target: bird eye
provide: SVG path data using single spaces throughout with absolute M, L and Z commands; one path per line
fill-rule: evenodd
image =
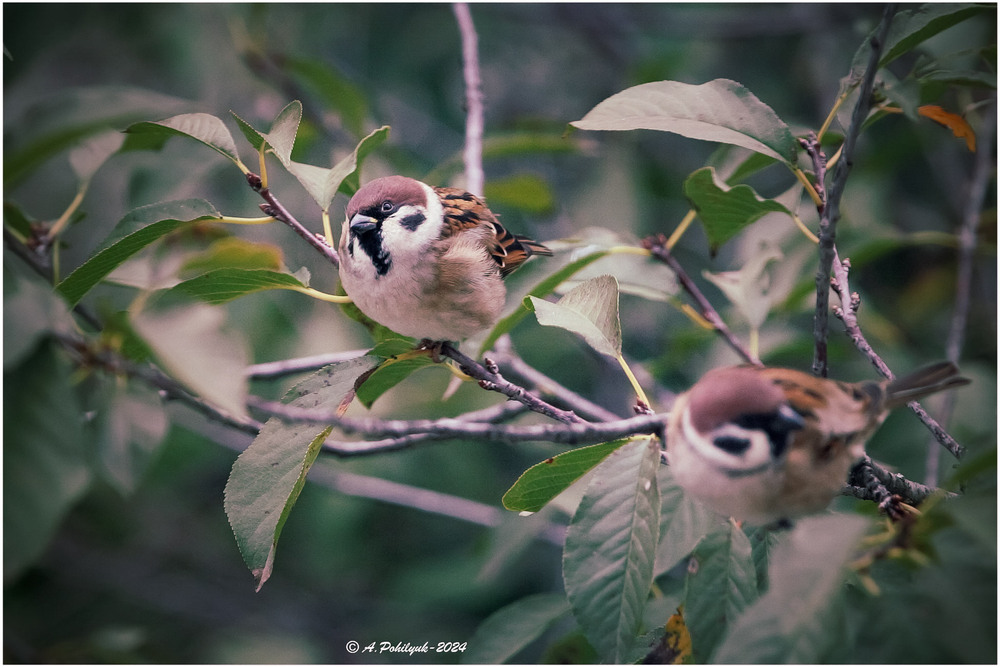
M 713 441 L 716 447 L 732 454 L 742 454 L 750 448 L 751 443 L 749 439 L 726 435 L 717 437 Z
M 393 203 L 388 200 L 382 202 L 380 209 L 382 213 L 389 213 L 393 211 L 394 207 Z

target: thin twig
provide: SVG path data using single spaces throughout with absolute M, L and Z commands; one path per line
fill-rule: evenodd
M 685 291 L 695 300 L 700 310 L 700 315 L 711 324 L 737 354 L 746 362 L 758 366 L 762 365 L 760 359 L 750 352 L 734 335 L 708 300 L 666 246 L 667 240 L 663 234 L 643 240 L 643 247 L 650 251 L 652 257 L 667 265 L 674 272 Z
M 466 133 L 463 154 L 465 168 L 466 190 L 478 196 L 483 196 L 484 174 L 482 163 L 482 147 L 484 120 L 483 97 L 478 56 L 478 38 L 468 5 L 464 3 L 454 3 L 453 8 L 461 36 L 463 59 L 463 69 L 466 92 Z
M 834 247 L 835 259 L 833 267 L 834 277 L 829 282 L 841 301 L 841 306 L 836 306 L 832 309 L 834 313 L 844 324 L 847 335 L 855 345 L 869 360 L 880 374 L 890 380 L 895 379 L 895 375 L 881 357 L 875 351 L 869 343 L 861 330 L 857 320 L 856 314 L 861 302 L 860 297 L 856 292 L 851 292 L 849 285 L 849 273 L 850 263 L 848 259 L 841 261 Z M 937 442 L 946 448 L 955 458 L 962 458 L 965 449 L 933 418 L 928 414 L 918 402 L 912 401 L 907 405 L 931 432 Z
M 524 361 L 513 349 L 509 335 L 503 335 L 497 342 L 492 353 L 494 361 L 499 365 L 507 368 L 524 382 L 532 386 L 541 394 L 554 397 L 557 401 L 567 406 L 576 413 L 596 421 L 615 421 L 621 417 L 562 385 Z
M 344 352 L 320 354 L 314 356 L 260 363 L 249 366 L 245 369 L 245 376 L 249 379 L 263 380 L 268 379 L 275 379 L 304 372 L 313 371 L 331 364 L 355 359 L 365 354 L 368 350 L 353 350 Z
M 491 391 L 495 391 L 524 404 L 534 411 L 564 423 L 578 423 L 584 421 L 573 412 L 559 409 L 534 395 L 523 388 L 510 382 L 503 378 L 495 364 L 487 359 L 484 364 L 480 364 L 463 353 L 448 342 L 441 345 L 441 354 L 458 362 L 460 370 L 474 379 L 478 380 L 481 387 Z
M 528 407 L 520 403 L 508 401 L 483 410 L 463 414 L 455 419 L 476 423 L 490 423 L 494 424 L 506 422 L 529 411 Z M 411 448 L 417 445 L 429 442 L 440 442 L 441 438 L 437 438 L 432 434 L 418 433 L 415 434 L 365 442 L 363 449 L 371 449 L 373 453 L 384 453 Z M 322 451 L 342 457 L 356 456 L 363 452 L 359 451 L 359 447 L 353 443 L 345 443 L 329 439 L 324 442 Z
M 248 172 L 246 176 L 248 183 L 266 202 L 259 206 L 263 212 L 284 223 L 322 254 L 334 267 L 339 267 L 339 258 L 336 249 L 327 244 L 323 238 L 311 232 L 300 223 L 280 202 L 268 188 L 264 187 L 260 176 L 252 172 Z
M 357 434 L 379 438 L 396 438 L 418 434 L 427 435 L 429 440 L 467 439 L 484 442 L 500 442 L 509 443 L 542 441 L 574 446 L 599 443 L 635 435 L 662 435 L 668 416 L 662 413 L 640 416 L 603 423 L 582 422 L 557 424 L 509 425 L 471 422 L 455 418 L 412 420 L 387 420 L 375 418 L 354 418 L 342 416 L 333 411 L 303 408 L 274 401 L 252 398 L 250 404 L 254 409 L 288 422 L 332 425 L 345 434 Z M 341 455 L 372 454 L 381 451 L 365 442 L 342 443 Z
M 868 114 L 875 77 L 884 44 L 896 9 L 895 5 L 887 5 L 876 36 L 872 39 L 870 55 L 865 75 L 859 89 L 857 102 L 853 111 L 850 124 L 845 134 L 841 158 L 836 165 L 832 183 L 828 190 L 825 204 L 820 212 L 819 233 L 819 265 L 816 277 L 816 305 L 814 319 L 814 352 L 813 371 L 817 376 L 826 377 L 828 373 L 827 353 L 830 277 L 835 255 L 836 225 L 840 217 L 840 201 L 846 186 L 847 179 L 853 160 L 855 146 L 863 124 Z

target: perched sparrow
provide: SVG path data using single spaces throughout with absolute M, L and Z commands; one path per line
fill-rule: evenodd
M 552 255 L 546 247 L 526 237 L 509 234 L 479 197 L 454 188 L 434 188 L 411 178 L 392 176 L 366 183 L 350 200 L 339 246 L 340 278 L 347 293 L 364 314 L 399 334 L 434 341 L 459 341 L 493 325 L 499 318 L 505 302 L 506 290 L 503 279 L 532 255 Z
M 677 481 L 689 494 L 720 513 L 760 525 L 823 510 L 844 486 L 851 468 L 864 453 L 864 444 L 892 409 L 935 392 L 967 384 L 954 365 L 943 361 L 893 381 L 847 383 L 820 378 L 795 370 L 744 366 L 721 368 L 709 372 L 689 390 L 677 398 L 668 423 L 666 456 Z

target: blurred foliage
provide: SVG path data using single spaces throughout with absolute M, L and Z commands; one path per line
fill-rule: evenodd
M 536 536 L 542 519 L 565 524 L 584 490 L 528 520 L 502 510 L 499 500 L 524 469 L 563 450 L 551 445 L 498 446 L 452 442 L 370 458 L 318 461 L 282 533 L 280 565 L 266 587 L 255 594 L 223 511 L 222 492 L 236 456 L 251 437 L 156 400 L 151 391 L 72 363 L 48 335 L 77 328 L 64 303 L 10 251 L 4 238 L 4 509 L 5 550 L 5 662 L 375 662 L 371 655 L 345 652 L 346 643 L 469 641 L 489 616 L 510 602 L 532 600 L 541 627 L 524 629 L 524 614 L 507 612 L 525 643 L 497 649 L 520 661 L 596 661 L 596 655 L 552 597 L 527 598 L 562 591 L 560 547 Z M 184 113 L 237 114 L 254 128 L 266 127 L 292 99 L 303 101 L 293 161 L 337 165 L 371 131 L 388 124 L 392 135 L 365 162 L 364 179 L 399 172 L 442 185 L 461 185 L 464 97 L 458 32 L 450 7 L 436 4 L 68 5 L 4 4 L 4 234 L 27 238 L 38 221 L 64 220 L 56 270 L 60 280 L 94 254 L 118 222 L 137 207 L 198 197 L 231 216 L 257 216 L 259 200 L 229 161 L 193 142 L 167 141 L 160 151 L 111 152 L 108 131 Z M 485 167 L 491 204 L 511 228 L 543 240 L 578 236 L 597 226 L 625 238 L 672 232 L 689 208 L 684 181 L 707 163 L 728 174 L 715 145 L 661 132 L 566 132 L 567 126 L 613 94 L 652 81 L 738 80 L 799 133 L 821 125 L 881 8 L 872 5 L 474 4 L 486 105 Z M 840 661 L 987 661 L 995 653 L 996 525 L 996 210 L 987 205 L 979 231 L 962 368 L 976 386 L 961 393 L 950 430 L 969 451 L 959 467 L 941 457 L 941 476 L 968 490 L 966 498 L 932 507 L 914 541 L 933 566 L 900 558 L 878 561 L 826 609 L 803 617 L 803 634 L 820 628 L 850 639 L 811 657 Z M 862 295 L 862 327 L 890 366 L 900 371 L 943 357 L 955 294 L 955 239 L 974 156 L 952 131 L 914 113 L 886 115 L 865 130 L 853 165 L 837 239 L 841 256 L 852 258 L 851 287 Z M 814 248 L 783 213 L 769 214 L 722 245 L 694 225 L 675 252 L 741 338 L 760 324 L 701 276 L 729 272 L 780 246 L 782 257 L 768 265 L 770 313 L 757 332 L 765 362 L 808 369 L 811 353 Z M 105 324 L 101 340 L 139 359 L 150 353 L 125 315 L 137 292 L 125 285 L 160 286 L 178 259 L 204 267 L 210 243 L 235 237 L 275 249 L 259 261 L 309 272 L 312 287 L 333 293 L 338 281 L 326 262 L 285 227 L 161 229 L 169 251 L 142 253 L 84 299 Z M 336 307 L 288 291 L 269 290 L 224 305 L 225 324 L 209 321 L 214 343 L 252 363 L 362 348 L 372 339 Z M 975 104 L 995 82 L 995 9 L 976 13 L 892 63 L 895 75 L 932 68 L 922 90 L 893 89 L 904 109 L 932 102 L 982 122 Z M 625 294 L 620 303 L 623 354 L 651 372 L 660 408 L 708 368 L 736 361 L 734 353 L 673 308 Z M 630 392 L 615 363 L 591 354 L 571 334 L 529 323 L 516 329 L 513 342 L 526 361 L 612 411 L 629 415 Z M 469 386 L 442 403 L 448 374 L 433 368 L 409 377 L 375 404 L 376 415 L 433 418 L 493 404 L 497 399 Z M 410 485 L 496 508 L 489 527 L 366 497 L 352 473 Z M 870 453 L 911 479 L 923 480 L 928 436 L 908 414 L 896 414 L 871 443 Z M 671 563 L 654 569 L 662 596 L 647 609 L 649 628 L 667 621 L 687 585 L 714 594 L 713 582 L 687 580 Z M 272 168 L 271 187 L 300 219 L 319 232 L 319 207 L 291 174 Z M 871 376 L 870 367 L 832 323 L 831 374 L 848 380 Z M 711 566 L 767 579 L 768 540 Z M 745 181 L 770 202 L 794 184 L 786 169 L 755 169 Z M 765 620 L 799 592 L 774 586 L 769 594 L 739 601 Z M 461 655 L 379 654 L 382 662 L 449 662 Z M 785 550 L 771 562 L 770 575 L 810 567 Z M 295 381 L 255 382 L 254 392 L 277 398 Z M 510 280 L 522 293 L 543 275 L 530 266 Z M 14 464 L 37 470 L 41 479 L 7 477 Z M 869 504 L 843 498 L 837 508 L 871 513 Z M 781 202 L 808 221 L 816 220 L 806 204 Z M 740 648 L 730 637 L 715 637 L 720 654 Z M 237 150 L 252 170 L 257 160 L 242 139 Z M 338 194 L 330 210 L 335 226 L 347 198 Z M 827 534 L 821 524 L 808 524 L 802 536 Z M 867 576 L 879 582 L 881 596 L 866 589 Z

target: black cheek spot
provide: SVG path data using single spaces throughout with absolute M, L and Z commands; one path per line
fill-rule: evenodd
M 422 213 L 413 213 L 400 220 L 400 224 L 405 230 L 414 231 L 427 219 Z
M 720 449 L 729 453 L 736 454 L 743 454 L 750 446 L 750 442 L 748 439 L 731 436 L 720 436 L 713 439 L 713 444 Z

